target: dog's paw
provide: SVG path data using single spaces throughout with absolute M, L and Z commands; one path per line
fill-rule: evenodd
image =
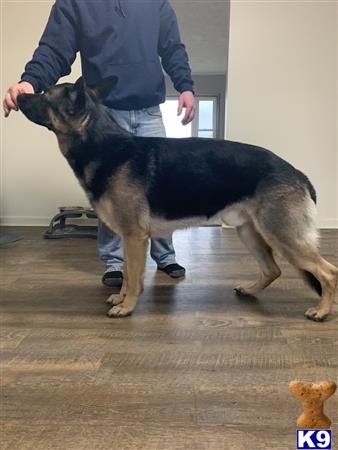
M 113 306 L 107 313 L 109 317 L 117 318 L 120 317 L 125 317 L 131 315 L 133 311 L 133 308 L 128 307 L 121 304 L 119 305 Z
M 239 296 L 252 296 L 255 294 L 255 290 L 253 289 L 247 288 L 244 286 L 238 286 L 234 288 L 235 293 Z
M 119 294 L 113 294 L 106 300 L 106 304 L 107 303 L 114 306 L 118 305 L 122 303 L 124 299 L 124 296 L 122 296 Z
M 326 320 L 328 314 L 326 311 L 322 311 L 314 307 L 310 307 L 305 313 L 305 315 L 308 319 L 319 322 L 322 321 Z
M 238 286 L 234 288 L 235 293 L 240 296 L 242 296 L 247 295 L 245 290 L 242 286 Z

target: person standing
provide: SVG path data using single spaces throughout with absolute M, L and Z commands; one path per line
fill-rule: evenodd
M 32 58 L 26 65 L 20 81 L 10 87 L 6 93 L 3 103 L 4 113 L 7 118 L 11 110 L 18 110 L 16 98 L 19 93 L 37 93 L 56 83 L 59 78 L 69 74 L 77 53 L 80 52 L 83 77 L 88 85 L 94 84 L 106 77 L 115 75 L 119 78 L 116 87 L 106 98 L 105 103 L 120 126 L 137 136 L 165 136 L 165 130 L 159 105 L 165 101 L 165 83 L 162 68 L 170 77 L 176 90 L 179 91 L 178 116 L 185 107 L 185 112 L 182 122 L 185 126 L 193 120 L 195 113 L 195 106 L 193 84 L 187 53 L 181 40 L 175 13 L 168 0 L 107 0 L 103 1 L 83 0 L 57 0 L 53 6 L 45 29 Z M 106 267 L 101 282 L 110 286 L 122 286 L 123 251 L 120 237 L 107 228 L 103 223 L 99 221 L 98 232 L 98 252 Z M 164 239 L 151 239 L 150 254 L 160 270 L 175 278 L 185 276 L 185 269 L 177 263 L 171 235 Z

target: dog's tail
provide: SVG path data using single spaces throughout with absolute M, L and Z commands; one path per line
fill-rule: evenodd
M 305 282 L 315 291 L 316 291 L 319 296 L 322 296 L 322 288 L 321 284 L 317 278 L 311 273 L 307 271 L 303 270 L 300 270 L 301 275 Z
M 301 172 L 297 170 L 298 174 L 299 175 L 301 180 L 305 185 L 305 187 L 309 194 L 311 199 L 314 203 L 315 205 L 317 202 L 317 196 L 316 191 L 313 185 L 307 176 Z

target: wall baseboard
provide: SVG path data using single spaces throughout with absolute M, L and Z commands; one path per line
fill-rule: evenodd
M 5 216 L 0 218 L 0 226 L 48 226 L 52 217 L 39 217 L 17 216 Z M 338 228 L 338 219 L 332 218 L 325 219 L 319 220 L 319 228 L 336 229 Z M 84 225 L 93 224 L 93 219 L 68 219 L 74 223 Z M 225 225 L 221 226 L 227 228 L 232 228 Z
M 0 217 L 0 226 L 41 226 L 48 227 L 52 218 L 53 217 L 30 217 L 24 216 L 26 217 L 14 216 L 10 217 Z M 93 225 L 94 219 L 71 218 L 73 219 L 68 219 L 67 223 L 72 223 L 80 225 Z
M 338 228 L 338 219 L 330 218 L 332 219 L 325 219 L 319 220 L 319 227 L 322 228 L 330 228 L 334 229 Z
M 338 229 L 338 219 L 323 219 L 318 221 L 318 227 L 321 229 Z M 227 225 L 223 224 L 222 224 L 222 228 L 234 228 Z

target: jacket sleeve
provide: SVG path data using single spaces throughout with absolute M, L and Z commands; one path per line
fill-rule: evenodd
M 26 81 L 32 84 L 35 92 L 40 92 L 49 86 L 56 83 L 60 77 L 67 75 L 71 72 L 71 66 L 75 59 L 77 51 L 79 50 L 79 43 L 77 26 L 79 21 L 76 16 L 76 6 L 73 0 L 57 0 L 53 6 L 45 29 L 31 60 L 26 64 L 24 72 L 21 77 L 21 81 Z
M 193 92 L 193 82 L 191 76 L 191 70 L 189 64 L 188 56 L 184 45 L 181 41 L 177 21 L 176 15 L 168 0 L 161 0 L 160 11 L 160 29 L 158 51 L 164 69 L 171 79 L 176 90 L 181 93 L 188 90 Z

